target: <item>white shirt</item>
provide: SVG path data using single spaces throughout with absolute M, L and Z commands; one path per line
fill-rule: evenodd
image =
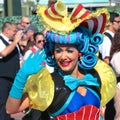
M 0 52 L 2 52 L 6 47 L 6 46 L 0 38 Z M 8 42 L 10 44 L 9 38 L 7 38 L 4 34 L 0 33 L 0 37 L 1 35 L 7 43 Z M 4 57 L 0 56 L 0 60 L 1 59 Z
M 102 59 L 103 59 L 107 56 L 110 56 L 111 45 L 111 41 L 105 34 L 103 41 L 101 45 L 99 45 L 99 50 L 102 55 Z M 104 31 L 107 32 L 113 37 L 114 37 L 114 33 L 108 30 Z
M 2 52 L 6 47 L 6 46 L 0 38 L 0 52 Z M 9 37 L 8 39 L 4 34 L 0 33 L 0 36 L 2 36 L 4 40 L 8 42 L 10 44 L 13 42 L 9 41 Z M 16 45 L 16 46 L 18 50 L 20 60 L 21 59 L 20 56 L 20 50 L 18 45 Z M 4 57 L 0 56 L 0 60 L 1 59 Z
M 24 61 L 28 58 L 31 53 L 33 53 L 32 50 L 27 50 L 24 55 L 23 59 Z M 35 46 L 33 46 L 36 51 L 39 49 Z
M 2 52 L 6 47 L 6 46 L 0 38 L 0 52 Z M 1 35 L 4 39 L 6 41 L 10 44 L 9 38 L 8 38 L 4 35 L 1 33 L 0 32 L 0 37 Z
M 115 72 L 117 77 L 119 77 L 120 75 L 120 52 L 116 52 L 118 53 L 114 53 L 114 54 L 110 62 L 110 63 L 112 66 Z

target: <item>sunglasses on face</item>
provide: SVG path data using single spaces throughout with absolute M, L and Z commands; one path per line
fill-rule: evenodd
M 42 42 L 45 43 L 45 40 L 38 40 L 37 42 L 38 44 Z
M 30 22 L 24 22 L 22 23 L 29 24 L 30 24 Z
M 119 24 L 120 22 L 120 21 L 115 20 L 113 21 Z

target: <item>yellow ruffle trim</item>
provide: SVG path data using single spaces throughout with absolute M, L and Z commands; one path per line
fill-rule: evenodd
M 101 102 L 101 106 L 103 106 L 107 103 L 114 97 L 116 90 L 116 76 L 112 68 L 107 64 L 101 60 L 99 59 L 95 67 L 95 68 L 100 76 L 101 80 L 101 84 L 102 82 L 101 87 L 101 99 L 102 97 Z
M 51 76 L 46 68 L 44 68 L 41 70 L 36 74 L 34 74 L 30 76 L 29 77 L 25 86 L 24 92 L 27 93 L 28 93 L 28 95 L 30 99 L 30 107 L 36 109 L 37 109 L 41 111 L 45 111 L 49 106 L 53 100 L 54 92 L 54 83 Z

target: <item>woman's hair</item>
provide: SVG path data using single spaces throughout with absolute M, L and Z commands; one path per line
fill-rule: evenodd
M 110 53 L 110 60 L 112 58 L 113 54 L 120 51 L 120 28 L 115 34 L 112 40 L 111 50 Z
M 46 34 L 46 42 L 44 46 L 44 50 L 45 50 L 47 56 L 47 60 L 46 60 L 48 64 L 49 65 L 55 67 L 56 67 L 56 61 L 54 57 L 53 58 L 54 47 L 55 43 L 64 44 L 73 44 L 77 46 L 78 50 L 82 55 L 78 62 L 79 66 L 84 69 L 89 69 L 93 68 L 96 64 L 98 59 L 96 55 L 96 54 L 98 51 L 98 45 L 102 43 L 103 39 L 103 36 L 99 33 L 92 34 L 88 29 L 82 26 L 77 27 L 74 31 L 70 33 L 65 35 L 57 33 L 51 32 L 53 31 L 48 31 Z
M 23 56 L 25 53 L 25 52 L 29 50 L 31 46 L 32 47 L 36 44 L 32 41 L 28 41 L 28 42 L 23 51 Z
M 44 38 L 44 34 L 41 32 L 37 32 L 35 33 L 34 33 L 33 37 L 34 41 L 36 41 L 36 37 L 39 35 L 43 36 Z

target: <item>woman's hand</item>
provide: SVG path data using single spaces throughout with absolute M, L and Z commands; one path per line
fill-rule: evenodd
M 40 51 L 39 49 L 35 55 L 34 53 L 30 54 L 31 55 L 27 58 L 29 59 L 26 59 L 21 68 L 18 72 L 16 76 L 10 92 L 10 97 L 14 98 L 19 99 L 22 97 L 24 87 L 26 83 L 27 79 L 29 75 L 34 74 L 41 70 L 41 69 L 45 67 L 46 66 L 41 65 L 41 64 L 45 58 L 46 56 L 44 51 Z

